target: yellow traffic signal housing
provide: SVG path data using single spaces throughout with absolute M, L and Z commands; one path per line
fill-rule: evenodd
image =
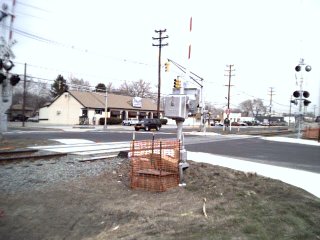
M 163 65 L 165 65 L 165 72 L 169 72 L 170 70 L 170 64 L 171 63 L 167 62 Z
M 174 88 L 179 89 L 181 88 L 181 80 L 179 79 L 174 79 Z

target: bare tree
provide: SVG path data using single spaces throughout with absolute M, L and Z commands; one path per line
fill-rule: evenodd
M 154 93 L 151 90 L 151 88 L 150 83 L 146 82 L 145 81 L 140 79 L 139 81 L 129 83 L 126 81 L 120 86 L 119 91 L 122 94 L 134 97 L 150 98 L 154 97 Z
M 246 116 L 250 116 L 251 113 L 253 116 L 253 104 L 251 100 L 246 100 L 242 102 L 239 105 L 239 107 Z
M 50 91 L 47 86 L 46 82 L 37 81 L 33 79 L 28 79 L 25 86 L 26 86 L 25 93 L 26 94 L 25 99 L 25 106 L 33 109 L 33 113 L 35 113 L 43 106 L 48 102 L 52 100 L 50 93 Z M 19 104 L 23 105 L 24 84 L 22 80 L 14 89 L 14 91 L 12 101 L 12 105 Z
M 90 83 L 87 81 L 82 80 L 84 79 L 80 79 L 73 77 L 72 76 L 69 80 L 69 84 L 70 90 L 85 91 L 89 91 L 90 89 Z
M 263 114 L 267 113 L 266 112 L 267 107 L 265 106 L 264 105 L 262 100 L 258 98 L 259 99 L 254 99 L 253 102 L 253 115 L 256 116 Z
M 107 92 L 113 92 L 114 90 L 114 88 L 111 82 L 109 82 L 106 86 Z
M 266 108 L 263 104 L 263 101 L 260 99 L 256 99 L 250 100 L 251 99 L 241 102 L 239 106 L 242 111 L 248 116 L 257 116 L 262 114 L 266 112 Z

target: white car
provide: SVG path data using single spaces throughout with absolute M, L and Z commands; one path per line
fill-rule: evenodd
M 129 126 L 137 124 L 139 121 L 138 119 L 134 118 L 129 118 L 127 119 L 122 121 L 122 125 L 126 125 Z
M 33 116 L 35 117 L 30 117 L 26 120 L 29 122 L 39 122 L 39 116 Z

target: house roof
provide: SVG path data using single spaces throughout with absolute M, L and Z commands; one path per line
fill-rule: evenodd
M 156 111 L 157 109 L 157 104 L 152 99 L 144 98 L 141 99 L 142 103 L 142 107 L 141 108 L 133 107 L 132 104 L 133 97 L 108 93 L 107 96 L 107 107 L 109 108 L 120 109 L 145 110 L 149 110 Z M 72 91 L 68 91 L 80 104 L 87 108 L 105 108 L 105 93 L 90 92 Z
M 16 105 L 12 105 L 10 109 L 13 110 L 23 110 L 23 105 L 21 104 L 14 104 Z M 30 107 L 25 106 L 25 110 L 28 111 L 33 111 L 34 109 Z

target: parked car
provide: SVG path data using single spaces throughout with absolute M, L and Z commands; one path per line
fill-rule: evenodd
M 30 117 L 26 120 L 29 122 L 39 122 L 39 116 L 33 116 L 35 117 Z
M 209 125 L 214 126 L 224 126 L 224 124 L 219 122 L 214 122 L 216 123 L 212 123 Z
M 122 125 L 126 125 L 129 126 L 137 124 L 139 121 L 138 119 L 134 118 L 129 118 L 127 119 L 122 121 Z
M 28 117 L 25 116 L 21 114 L 18 114 L 16 115 L 11 118 L 11 121 L 27 121 Z
M 142 119 L 142 120 L 138 122 L 138 123 L 134 125 L 136 131 L 140 131 L 138 130 L 143 129 L 146 131 L 150 131 L 152 129 L 157 129 L 155 130 L 159 131 L 162 125 L 160 119 Z

